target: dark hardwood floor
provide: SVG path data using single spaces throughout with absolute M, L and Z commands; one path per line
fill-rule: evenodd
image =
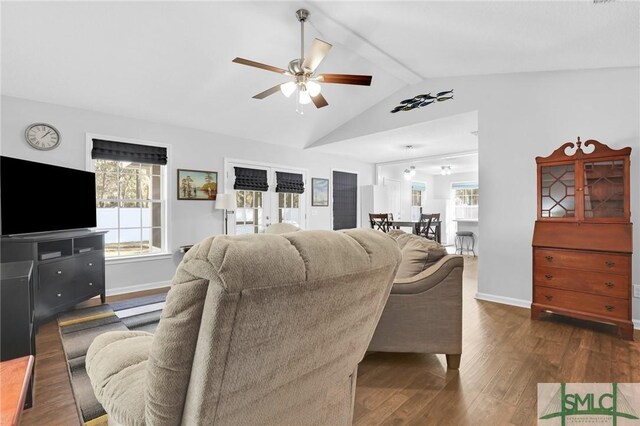
M 610 327 L 556 317 L 540 321 L 531 321 L 528 309 L 475 300 L 477 269 L 477 259 L 465 258 L 463 355 L 459 371 L 447 370 L 444 355 L 370 353 L 359 366 L 354 417 L 354 425 L 535 425 L 537 382 L 640 382 L 640 342 L 629 342 L 618 338 Z M 22 425 L 74 425 L 79 423 L 56 324 L 52 321 L 41 327 L 37 335 L 36 379 L 34 407 L 23 414 Z M 148 294 L 149 292 L 107 298 L 111 301 Z M 636 332 L 636 340 L 640 340 L 640 333 Z

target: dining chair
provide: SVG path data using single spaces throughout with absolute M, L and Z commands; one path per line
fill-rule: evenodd
M 394 218 L 393 213 L 388 213 L 388 218 L 389 222 L 393 222 L 394 220 Z M 389 228 L 392 229 L 400 229 L 400 227 L 398 226 L 393 226 L 390 224 L 389 223 Z
M 433 215 L 431 214 L 421 214 L 420 221 L 418 225 L 418 235 L 420 235 L 428 239 L 432 239 L 429 235 L 429 230 L 431 226 L 431 223 L 433 219 Z
M 390 227 L 389 222 L 389 218 L 388 213 L 374 214 L 370 213 L 369 215 L 371 228 L 375 230 L 380 230 L 386 233 Z
M 436 229 L 438 225 L 434 224 L 430 224 L 427 234 L 427 238 L 437 241 L 437 229 Z M 434 221 L 439 222 L 440 220 L 440 213 L 433 213 L 435 214 L 431 214 L 432 218 L 432 222 Z

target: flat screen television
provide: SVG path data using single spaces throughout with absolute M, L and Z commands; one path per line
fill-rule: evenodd
M 0 229 L 2 235 L 9 235 L 96 227 L 96 204 L 95 173 L 7 157 L 0 155 Z

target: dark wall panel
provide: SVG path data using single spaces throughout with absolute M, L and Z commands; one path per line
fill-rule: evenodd
M 333 192 L 333 230 L 357 228 L 357 191 L 358 183 L 356 174 L 344 172 L 334 171 L 332 180 Z

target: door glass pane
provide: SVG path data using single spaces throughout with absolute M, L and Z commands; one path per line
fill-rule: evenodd
M 567 165 L 559 165 L 542 167 L 541 174 L 542 181 L 541 186 L 541 195 L 542 207 L 541 216 L 544 218 L 566 218 L 575 217 L 575 169 L 573 164 Z
M 608 161 L 584 163 L 584 185 L 585 218 L 613 218 L 624 217 L 624 160 Z

